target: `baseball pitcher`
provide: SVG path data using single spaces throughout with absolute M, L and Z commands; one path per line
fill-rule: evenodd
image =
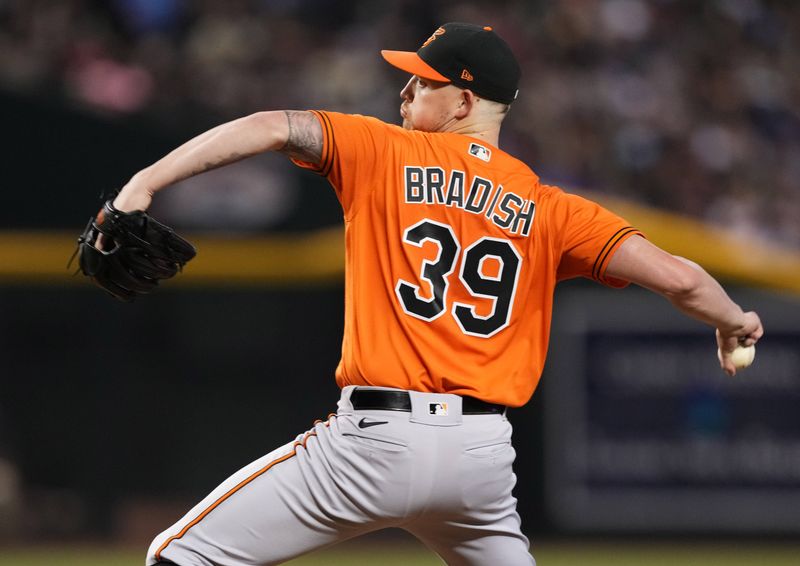
M 411 75 L 401 94 L 402 128 L 373 118 L 326 111 L 264 111 L 221 125 L 193 139 L 135 175 L 109 205 L 114 214 L 144 215 L 155 193 L 184 178 L 267 151 L 277 151 L 329 181 L 342 205 L 346 243 L 345 330 L 336 379 L 342 391 L 336 414 L 234 474 L 154 540 L 147 554 L 147 565 L 220 566 L 275 564 L 374 530 L 398 526 L 417 537 L 450 565 L 534 565 L 512 495 L 514 451 L 506 408 L 524 406 L 536 388 L 547 350 L 554 288 L 559 280 L 583 276 L 615 288 L 634 282 L 666 297 L 681 311 L 716 328 L 722 368 L 732 376 L 737 371 L 730 357 L 737 346 L 754 344 L 764 332 L 757 314 L 741 310 L 705 271 L 656 247 L 623 219 L 592 202 L 543 183 L 529 167 L 498 147 L 500 127 L 517 95 L 521 69 L 508 45 L 489 27 L 450 22 L 437 29 L 416 52 L 382 51 L 385 60 Z M 103 272 L 95 260 L 118 250 L 102 219 L 92 223 L 94 234 L 83 242 L 92 248 L 94 277 Z M 128 299 L 130 283 L 113 280 L 115 294 Z M 181 241 L 173 244 L 185 257 L 194 255 Z

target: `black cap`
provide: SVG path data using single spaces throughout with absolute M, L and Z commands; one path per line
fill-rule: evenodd
M 521 72 L 518 62 L 508 45 L 490 27 L 465 23 L 451 22 L 440 26 L 416 52 L 382 50 L 381 54 L 390 64 L 407 72 L 432 80 L 450 82 L 459 87 L 471 90 L 481 97 L 506 104 L 513 102 L 517 95 Z

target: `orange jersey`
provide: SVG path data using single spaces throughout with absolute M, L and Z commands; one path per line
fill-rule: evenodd
M 342 358 L 336 372 L 337 385 L 368 385 L 464 395 L 513 407 L 524 405 L 534 392 L 543 368 L 548 344 L 554 288 L 558 280 L 583 276 L 617 288 L 627 283 L 605 277 L 605 269 L 620 243 L 639 231 L 595 203 L 543 183 L 524 163 L 481 140 L 458 134 L 409 131 L 373 118 L 329 112 L 315 112 L 322 126 L 324 141 L 321 164 L 296 163 L 326 176 L 334 188 L 344 211 L 346 248 L 345 321 Z

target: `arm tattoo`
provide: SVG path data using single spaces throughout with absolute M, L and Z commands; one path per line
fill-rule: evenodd
M 288 123 L 289 132 L 286 144 L 279 151 L 291 157 L 317 164 L 321 161 L 323 142 L 323 136 L 320 124 L 316 117 L 311 112 L 285 111 Z

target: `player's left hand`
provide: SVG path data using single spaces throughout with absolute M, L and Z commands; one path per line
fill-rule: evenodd
M 109 199 L 95 218 L 90 219 L 84 231 L 78 239 L 77 253 L 80 271 L 95 283 L 116 298 L 126 302 L 154 290 L 160 281 L 174 276 L 181 271 L 184 265 L 196 255 L 196 250 L 190 243 L 175 233 L 173 229 L 157 221 L 142 210 L 127 212 L 119 211 Z M 102 234 L 103 244 L 98 246 L 98 239 Z
M 116 210 L 123 212 L 146 211 L 151 205 L 153 196 L 151 192 L 147 190 L 134 188 L 133 181 L 121 189 L 113 201 L 113 205 Z

